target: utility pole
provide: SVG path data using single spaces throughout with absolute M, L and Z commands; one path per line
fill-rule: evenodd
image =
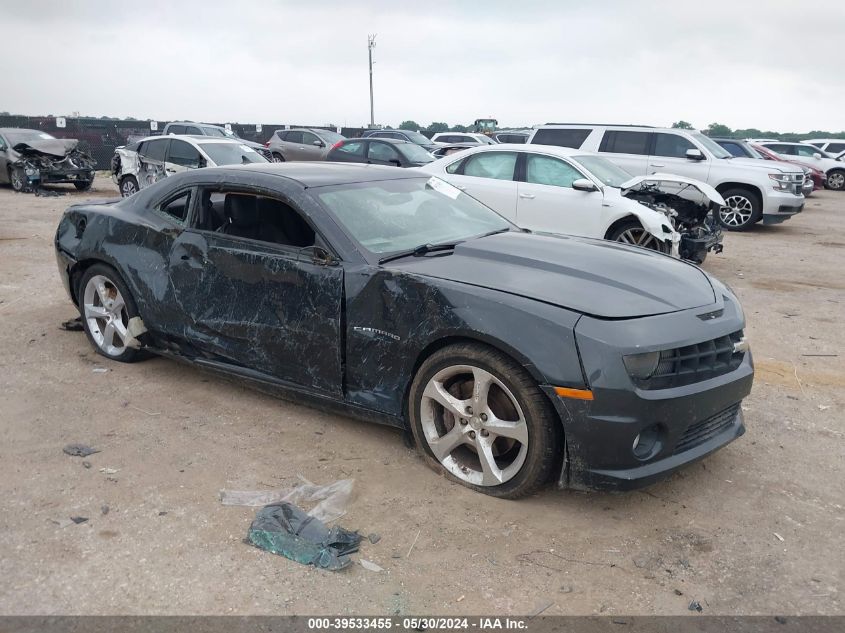
M 376 34 L 368 35 L 368 46 L 369 68 L 369 78 L 370 100 L 370 128 L 375 127 L 374 116 L 373 87 L 372 51 L 375 47 L 375 42 Z

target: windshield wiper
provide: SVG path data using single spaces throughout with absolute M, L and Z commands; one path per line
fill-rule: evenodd
M 381 264 L 408 256 L 421 256 L 433 252 L 452 250 L 464 240 L 460 241 L 436 244 L 423 244 L 418 246 L 413 249 L 402 251 L 380 258 L 377 263 Z

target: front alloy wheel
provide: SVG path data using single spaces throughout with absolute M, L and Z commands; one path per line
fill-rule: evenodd
M 838 191 L 845 189 L 845 171 L 838 170 L 830 173 L 827 178 L 826 184 L 829 189 Z
M 506 498 L 515 498 L 532 493 L 558 474 L 562 455 L 560 422 L 552 406 L 535 381 L 521 366 L 499 351 L 479 344 L 463 343 L 449 346 L 434 353 L 421 366 L 413 381 L 409 401 L 411 429 L 417 446 L 430 466 L 457 482 L 490 495 Z
M 26 186 L 26 181 L 23 172 L 20 168 L 13 168 L 9 167 L 9 178 L 13 191 L 20 192 L 24 190 Z
M 671 245 L 666 241 L 662 241 L 658 239 L 651 233 L 645 230 L 639 222 L 635 220 L 629 220 L 623 222 L 615 227 L 607 237 L 607 239 L 625 244 L 638 246 L 666 254 L 671 253 Z
M 725 229 L 736 231 L 743 231 L 749 229 L 762 218 L 762 204 L 756 195 L 742 188 L 735 188 L 720 192 L 726 202 L 726 206 L 722 207 L 719 212 L 719 222 Z

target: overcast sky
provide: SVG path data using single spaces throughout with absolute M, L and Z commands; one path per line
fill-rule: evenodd
M 528 125 L 550 121 L 639 123 L 664 126 L 682 118 L 703 129 L 712 122 L 782 131 L 845 130 L 845 0 L 586 1 L 389 1 L 141 2 L 0 0 L 0 22 L 5 62 L 0 85 L 0 109 L 23 114 L 86 115 L 229 122 L 365 125 L 369 119 L 367 33 L 378 33 L 374 69 L 376 123 L 395 125 L 405 119 L 467 124 L 480 117 L 496 117 L 502 125 Z

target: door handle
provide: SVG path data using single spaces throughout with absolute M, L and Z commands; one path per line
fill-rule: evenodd
M 666 166 L 663 164 L 652 164 L 652 167 L 659 168 L 663 168 Z
M 534 199 L 535 197 L 535 195 L 534 194 L 526 193 L 521 193 L 520 195 L 519 193 L 519 197 L 525 199 Z

